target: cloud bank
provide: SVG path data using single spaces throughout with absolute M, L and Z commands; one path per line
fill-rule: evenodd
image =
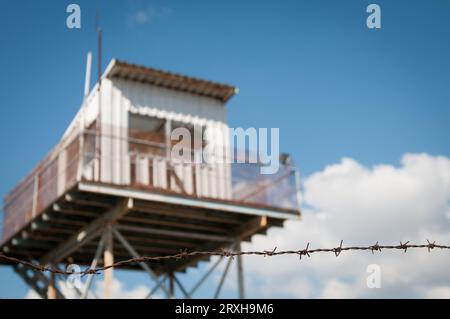
M 342 238 L 345 245 L 370 245 L 378 241 L 384 244 L 397 244 L 408 240 L 415 243 L 426 243 L 426 239 L 435 240 L 442 243 L 450 243 L 450 159 L 426 154 L 407 154 L 402 157 L 400 166 L 380 165 L 368 168 L 349 158 L 342 159 L 340 163 L 330 165 L 310 176 L 304 182 L 304 207 L 302 221 L 287 221 L 285 228 L 269 230 L 268 236 L 256 236 L 251 244 L 246 245 L 245 249 L 269 249 L 276 246 L 280 249 L 303 249 L 309 241 L 311 248 L 336 247 Z M 298 262 L 298 257 L 292 256 L 269 258 L 263 262 L 253 257 L 245 258 L 250 297 L 342 298 L 413 297 L 450 298 L 450 254 L 446 251 L 433 250 L 430 256 L 426 250 L 410 251 L 405 254 L 399 251 L 384 251 L 373 255 L 369 252 L 343 252 L 337 259 L 334 255 L 315 255 Z M 367 267 L 370 263 L 381 266 L 381 289 L 368 289 L 366 282 L 368 274 Z
M 114 299 L 141 299 L 145 298 L 149 294 L 150 290 L 149 286 L 139 285 L 130 289 L 126 289 L 124 284 L 116 278 L 113 279 L 111 297 Z M 60 280 L 58 283 L 58 286 L 62 294 L 68 299 L 78 299 L 79 296 L 75 289 L 71 288 L 66 285 L 65 281 Z M 94 293 L 89 293 L 88 299 L 92 299 L 101 298 L 104 296 L 104 280 L 98 280 L 93 286 Z M 26 294 L 24 298 L 27 299 L 40 299 L 40 297 L 35 291 L 30 289 Z M 151 296 L 155 299 L 160 298 L 158 294 Z M 84 289 L 80 289 L 81 292 Z

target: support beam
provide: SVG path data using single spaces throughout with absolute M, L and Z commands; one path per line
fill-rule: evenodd
M 103 252 L 103 250 L 105 239 L 105 234 L 103 234 L 98 244 L 97 249 L 97 250 L 91 264 L 90 269 L 94 269 L 96 268 L 102 252 Z M 88 278 L 81 295 L 81 299 L 86 299 L 88 296 L 89 290 L 91 285 L 94 278 L 94 274 L 88 274 Z
M 146 299 L 150 299 L 153 294 L 159 289 L 161 285 L 164 285 L 164 281 L 168 278 L 168 275 L 165 275 L 153 288 L 145 298 Z
M 216 216 L 212 215 L 207 211 L 203 211 L 196 209 L 193 210 L 188 207 L 172 206 L 166 206 L 162 204 L 153 203 L 150 205 L 140 201 L 135 203 L 135 210 L 148 214 L 168 216 L 175 217 L 180 217 L 186 219 L 190 219 L 198 221 L 207 221 L 226 224 L 235 225 L 241 224 L 241 220 L 236 218 L 236 216 Z
M 232 237 L 217 235 L 213 235 L 196 233 L 179 231 L 168 230 L 152 228 L 135 226 L 121 225 L 117 225 L 116 228 L 120 230 L 124 230 L 126 231 L 146 233 L 156 235 L 161 235 L 165 236 L 186 238 L 204 240 L 210 241 L 227 242 L 231 242 L 235 239 Z
M 99 213 L 77 209 L 72 208 L 68 208 L 63 205 L 56 203 L 52 205 L 52 210 L 59 213 L 69 215 L 74 215 L 87 217 L 91 217 L 91 218 L 100 216 L 99 215 Z
M 105 230 L 104 235 L 105 240 L 104 259 L 104 266 L 106 267 L 112 265 L 114 262 L 113 244 L 113 240 L 112 225 L 108 224 Z M 114 268 L 109 268 L 104 271 L 104 299 L 111 299 L 112 297 L 113 274 Z
M 231 264 L 231 263 L 233 259 L 230 256 L 227 262 L 226 266 L 221 278 L 218 286 L 215 293 L 214 298 L 215 299 L 217 299 L 219 296 L 224 282 Z
M 45 299 L 49 296 L 47 294 L 48 292 L 48 287 L 50 283 L 50 279 L 41 272 L 33 271 L 30 272 L 28 268 L 22 265 L 14 265 L 14 271 L 24 280 L 26 284 L 36 292 L 41 298 Z M 64 295 L 54 286 L 56 297 L 58 299 L 65 299 Z M 41 283 L 41 285 L 38 284 Z
M 235 233 L 237 242 L 239 242 L 243 240 L 248 237 L 249 237 L 268 226 L 267 216 L 259 216 L 252 219 L 248 222 L 244 224 L 243 224 L 239 227 L 238 228 Z
M 47 289 L 47 298 L 50 299 L 57 299 L 57 296 L 55 284 L 55 273 L 50 273 L 50 278 L 49 283 Z
M 64 199 L 68 202 L 80 205 L 86 205 L 95 207 L 108 208 L 112 208 L 114 205 L 111 203 L 105 201 L 91 200 L 83 197 L 78 194 L 73 193 L 69 193 L 64 196 Z
M 139 236 L 134 236 L 130 234 L 127 234 L 127 239 L 130 243 L 133 242 L 138 242 L 142 245 L 148 247 L 154 245 L 159 245 L 159 244 L 163 245 L 172 246 L 178 251 L 179 251 L 180 247 L 187 248 L 193 248 L 197 249 L 198 248 L 198 244 L 191 242 L 186 242 L 185 240 L 181 239 L 173 239 L 175 240 L 167 239 L 160 239 L 159 237 L 153 236 L 154 237 L 147 236 L 143 237 Z
M 186 299 L 191 299 L 191 297 L 178 278 L 174 275 L 173 276 L 173 281 L 175 281 L 175 282 L 178 286 L 182 292 Z
M 45 264 L 51 261 L 56 263 L 68 256 L 82 246 L 99 235 L 103 230 L 105 224 L 113 222 L 126 214 L 129 210 L 133 208 L 133 201 L 130 197 L 126 199 L 122 199 L 116 206 L 100 217 L 84 227 L 79 231 L 73 235 L 67 240 L 59 245 L 56 249 L 52 250 L 41 259 L 41 263 Z
M 238 298 L 241 299 L 245 299 L 245 295 L 243 267 L 243 259 L 241 255 L 237 255 L 237 269 L 238 289 Z M 241 252 L 241 244 L 239 241 L 236 245 L 236 248 L 237 252 Z
M 188 293 L 191 297 L 196 291 L 209 276 L 216 268 L 221 262 L 223 260 L 223 256 L 220 256 L 216 262 L 213 265 L 203 276 L 197 283 Z
M 195 223 L 189 223 L 189 220 L 185 219 L 182 221 L 170 221 L 164 220 L 158 216 L 150 218 L 135 217 L 130 214 L 123 218 L 122 221 L 127 222 L 137 223 L 141 225 L 145 224 L 150 225 L 162 226 L 183 228 L 188 230 L 203 231 L 219 233 L 224 233 L 224 227 L 213 226 Z
M 123 236 L 117 229 L 113 229 L 113 230 L 115 236 L 120 242 L 125 249 L 130 253 L 133 258 L 139 258 L 141 257 L 138 253 L 128 242 Z M 142 262 L 138 264 L 150 275 L 150 276 L 158 285 L 163 280 L 158 278 L 158 277 L 151 269 L 146 263 Z M 164 291 L 168 297 L 170 296 L 170 292 L 168 290 L 164 285 L 160 285 L 160 286 Z
M 182 194 L 188 194 L 185 189 L 183 181 L 180 178 L 175 171 L 175 169 L 173 165 L 168 161 L 166 165 L 168 166 L 169 187 L 171 187 L 172 177 L 175 182 L 176 185 L 180 190 Z
M 174 298 L 174 274 L 172 270 L 169 274 L 169 298 L 172 299 Z

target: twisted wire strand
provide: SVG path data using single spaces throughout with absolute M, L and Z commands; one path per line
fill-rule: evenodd
M 214 251 L 192 251 L 182 250 L 176 254 L 160 256 L 146 256 L 128 259 L 116 262 L 110 265 L 94 268 L 87 268 L 81 271 L 73 272 L 62 270 L 53 266 L 43 265 L 30 261 L 23 260 L 0 253 L 0 259 L 19 265 L 19 264 L 29 268 L 35 271 L 44 272 L 48 272 L 60 275 L 80 275 L 99 274 L 104 271 L 111 268 L 118 268 L 130 264 L 141 263 L 158 262 L 168 260 L 181 260 L 189 257 L 208 256 L 219 256 L 231 258 L 238 256 L 250 255 L 268 257 L 286 255 L 298 255 L 300 260 L 304 256 L 311 257 L 311 254 L 318 253 L 333 253 L 337 258 L 343 251 L 370 251 L 374 254 L 383 250 L 402 250 L 406 253 L 408 249 L 426 249 L 430 252 L 436 248 L 450 250 L 450 246 L 437 244 L 428 240 L 426 244 L 410 244 L 409 241 L 403 243 L 401 242 L 397 245 L 380 245 L 377 241 L 374 245 L 364 246 L 343 246 L 343 241 L 340 242 L 339 246 L 332 248 L 323 248 L 309 249 L 310 243 L 308 243 L 304 249 L 294 250 L 289 250 L 277 251 L 277 246 L 273 250 L 253 251 L 236 251 L 223 249 Z

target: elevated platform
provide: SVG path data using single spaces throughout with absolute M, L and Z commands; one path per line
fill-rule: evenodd
M 32 259 L 44 263 L 63 263 L 90 266 L 98 243 L 106 224 L 111 223 L 123 235 L 140 256 L 157 256 L 175 254 L 183 250 L 215 250 L 228 247 L 237 241 L 249 241 L 254 234 L 264 234 L 270 226 L 282 226 L 284 220 L 299 218 L 298 211 L 286 209 L 276 209 L 262 205 L 238 203 L 232 201 L 213 199 L 199 199 L 174 193 L 141 190 L 134 188 L 126 188 L 107 184 L 87 182 L 79 182 L 53 203 L 39 216 L 20 229 L 12 238 L 2 243 L 1 249 L 9 255 L 23 259 Z M 191 258 L 181 261 L 173 261 L 161 263 L 154 263 L 150 265 L 156 274 L 185 271 L 188 266 L 196 266 L 200 258 Z M 124 260 L 132 257 L 125 247 L 115 238 L 114 246 L 114 260 Z M 138 264 L 127 267 L 141 270 Z

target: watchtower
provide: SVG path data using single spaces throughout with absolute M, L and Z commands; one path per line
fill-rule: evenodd
M 170 155 L 175 142 L 170 136 L 175 128 L 185 128 L 195 137 L 190 148 L 193 157 L 198 156 L 205 145 L 215 144 L 224 151 L 219 156 L 227 156 L 231 151 L 229 139 L 216 140 L 203 133 L 210 128 L 224 132 L 228 129 L 226 117 L 226 102 L 237 92 L 234 87 L 119 61 L 112 60 L 101 78 L 85 98 L 78 112 L 57 145 L 4 199 L 4 217 L 1 250 L 10 256 L 59 267 L 69 264 L 94 267 L 133 257 L 170 255 L 182 250 L 216 250 L 222 248 L 240 249 L 240 243 L 251 239 L 253 234 L 263 234 L 271 226 L 282 226 L 285 220 L 299 217 L 297 170 L 287 161 L 282 161 L 279 171 L 271 175 L 259 175 L 258 164 L 208 163 L 174 161 Z M 181 260 L 170 260 L 154 263 L 128 264 L 125 268 L 146 271 L 156 282 L 153 292 L 160 288 L 168 297 L 172 296 L 174 283 L 178 285 L 186 297 L 190 297 L 211 271 L 207 273 L 191 291 L 187 291 L 176 277 L 178 273 L 209 259 L 205 257 L 192 257 Z M 23 267 L 15 265 L 15 271 L 44 298 L 64 297 L 55 284 L 54 276 L 30 271 Z M 239 297 L 244 298 L 242 259 L 237 257 Z M 105 271 L 105 297 L 109 298 L 113 269 Z M 79 295 L 86 299 L 93 277 L 89 277 Z M 215 296 L 217 297 L 230 264 L 230 258 Z M 166 276 L 171 284 L 167 287 L 164 283 Z

